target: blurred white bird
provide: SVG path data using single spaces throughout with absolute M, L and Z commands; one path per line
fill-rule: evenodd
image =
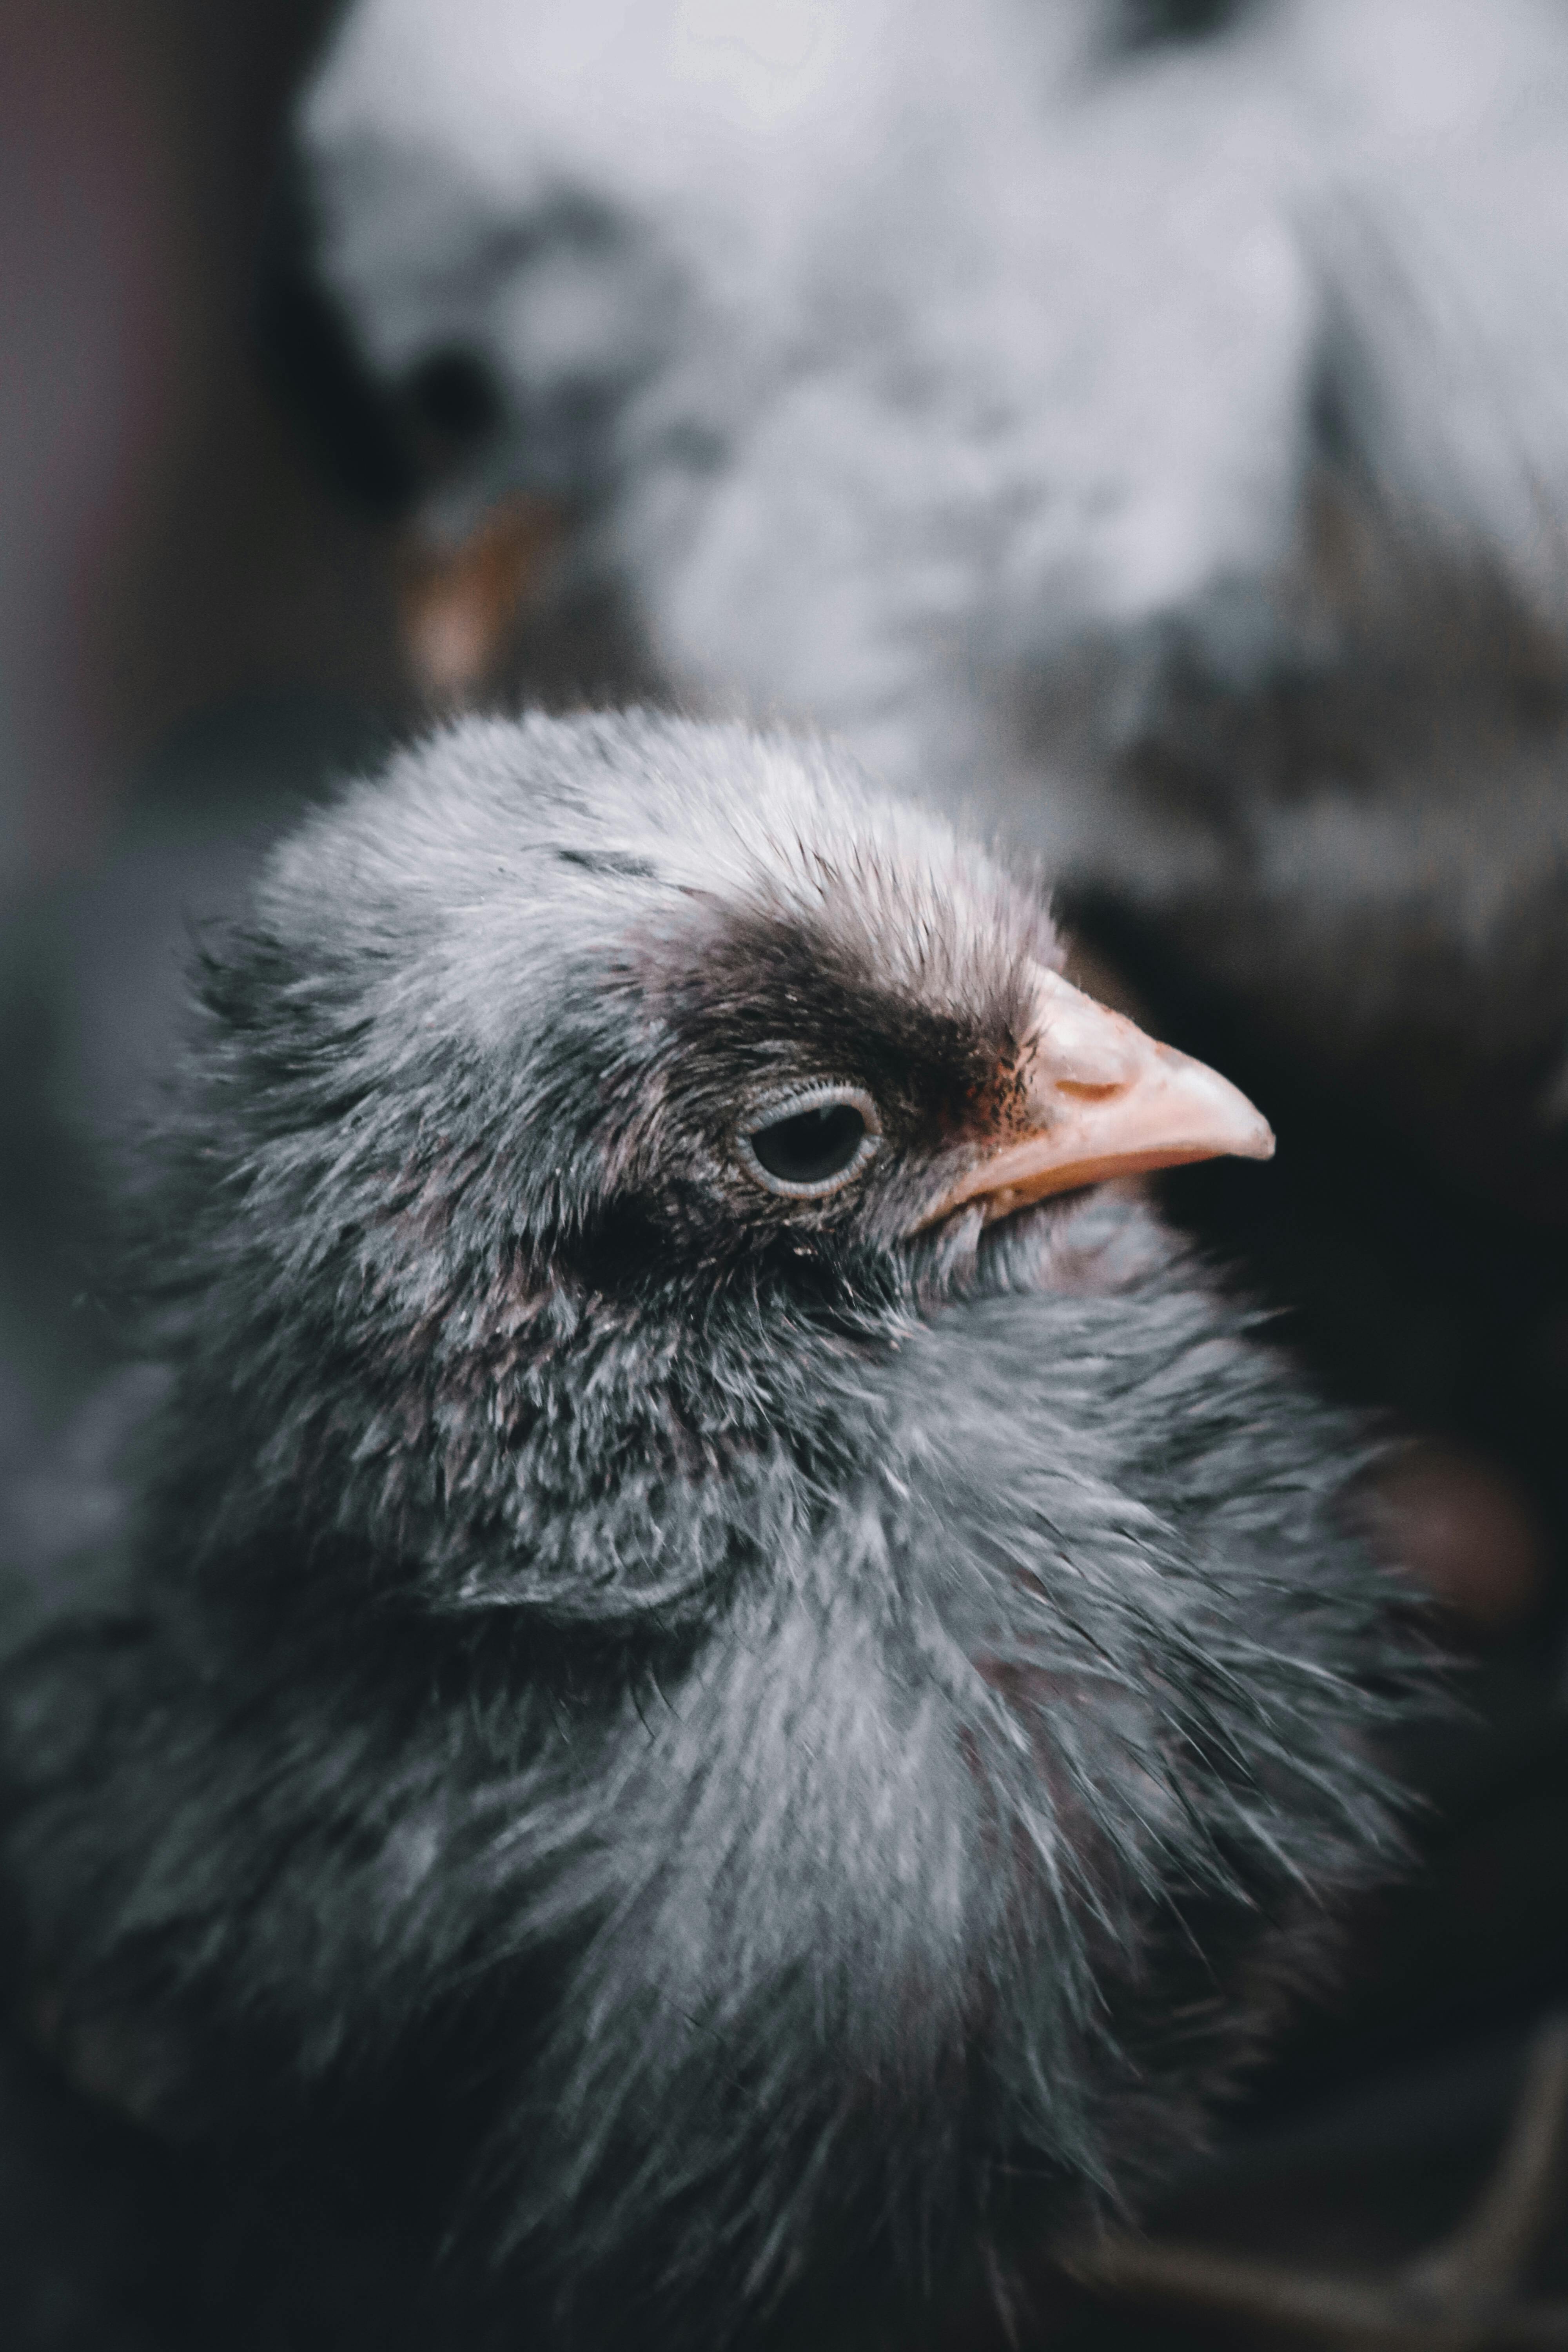
M 1237 6 L 991 0 L 363 0 L 345 16 L 299 110 L 309 264 L 343 347 L 375 383 L 383 478 L 415 495 L 425 544 L 470 556 L 437 568 L 416 632 L 426 678 L 450 688 L 484 673 L 520 563 L 540 563 L 539 500 L 558 502 L 578 525 L 547 593 L 607 581 L 629 602 L 643 668 L 689 699 L 830 724 L 884 776 L 1034 840 L 1066 889 L 1113 901 L 1208 985 L 1242 991 L 1273 1045 L 1406 1118 L 1445 1165 L 1540 1208 L 1559 1196 L 1568 972 L 1542 891 L 1568 835 L 1550 772 L 1563 727 L 1568 582 L 1560 518 L 1568 476 L 1568 17 L 1544 0 L 1260 0 Z M 1411 1015 L 1461 1078 L 1435 1091 L 1406 1049 Z M 1497 1064 L 1509 1069 L 1505 1147 L 1479 1108 Z M 1509 762 L 1516 782 L 1481 847 L 1475 812 Z M 363 469 L 364 407 L 337 421 Z

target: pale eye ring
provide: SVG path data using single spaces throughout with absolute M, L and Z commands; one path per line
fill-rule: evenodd
M 879 1147 L 882 1128 L 875 1100 L 864 1089 L 845 1084 L 824 1083 L 775 1097 L 755 1108 L 736 1139 L 737 1155 L 745 1172 L 769 1192 L 790 1200 L 815 1200 L 833 1194 L 858 1177 Z

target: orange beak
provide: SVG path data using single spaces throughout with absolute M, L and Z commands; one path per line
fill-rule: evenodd
M 425 697 L 438 703 L 459 701 L 489 683 L 518 618 L 535 595 L 566 534 L 566 519 L 560 508 L 521 493 L 494 508 L 481 525 L 466 538 L 448 543 L 423 533 L 405 546 L 399 582 L 404 648 L 416 685 Z
M 1223 1155 L 1268 1159 L 1276 1147 L 1268 1124 L 1241 1092 L 1206 1066 L 1150 1038 L 1130 1020 L 1087 997 L 1053 971 L 1039 969 L 1037 1020 L 1018 1054 L 1009 1125 L 994 1143 L 984 1147 L 920 1223 L 922 1228 L 970 1202 L 979 1202 L 988 1223 L 1047 1196 L 1121 1177 Z

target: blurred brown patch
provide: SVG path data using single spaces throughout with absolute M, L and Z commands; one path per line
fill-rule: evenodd
M 455 546 L 440 546 L 416 536 L 405 546 L 400 587 L 400 616 L 405 647 L 415 683 L 436 704 L 459 700 L 493 683 L 520 621 L 535 600 L 552 560 L 567 536 L 567 517 L 560 507 L 521 493 L 490 510 L 479 530 Z
M 1373 1539 L 1380 1554 L 1435 1598 L 1462 1627 L 1482 1639 L 1502 1635 L 1525 1621 L 1546 1596 L 1550 1572 L 1549 1547 L 1544 1530 L 1521 1482 L 1503 1467 L 1458 1444 L 1428 1442 L 1410 1447 L 1383 1469 L 1373 1483 L 1370 1506 Z

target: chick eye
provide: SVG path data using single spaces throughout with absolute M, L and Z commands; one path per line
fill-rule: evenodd
M 768 1116 L 740 1136 L 741 1157 L 749 1172 L 769 1191 L 791 1198 L 816 1198 L 833 1192 L 856 1176 L 876 1150 L 881 1129 L 874 1101 L 861 1090 L 847 1087 L 824 1087 L 772 1106 Z

